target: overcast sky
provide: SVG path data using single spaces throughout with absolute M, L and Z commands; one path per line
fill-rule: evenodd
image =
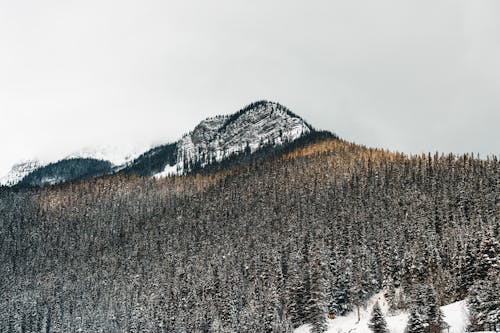
M 0 175 L 5 173 L 16 160 L 34 157 L 51 159 L 86 146 L 99 145 L 144 145 L 175 140 L 208 116 L 231 113 L 257 99 L 270 99 L 284 104 L 318 128 L 332 130 L 345 139 L 367 145 L 414 153 L 430 151 L 500 153 L 500 1 L 461 0 L 375 1 L 208 0 L 108 1 L 0 0 Z

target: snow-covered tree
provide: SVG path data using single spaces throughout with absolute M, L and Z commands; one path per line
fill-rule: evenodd
M 470 329 L 479 331 L 488 330 L 494 330 L 500 327 L 500 276 L 492 272 L 483 280 L 478 280 L 470 289 L 467 299 L 467 304 L 470 314 Z
M 479 279 L 485 279 L 490 272 L 495 272 L 500 275 L 500 243 L 493 236 L 487 235 L 482 240 L 480 244 L 479 255 L 479 259 L 477 265 L 477 273 Z
M 387 324 L 379 304 L 378 300 L 373 307 L 372 313 L 368 325 L 371 330 L 375 333 L 386 333 L 388 332 L 387 328 Z
M 407 326 L 405 332 L 408 333 L 425 333 L 426 331 L 419 314 L 416 310 L 413 310 L 410 314 L 408 320 Z
M 323 333 L 326 329 L 326 313 L 327 309 L 326 304 L 326 292 L 325 294 L 326 287 L 319 257 L 312 266 L 311 270 L 311 288 L 309 298 L 306 307 L 308 321 L 312 327 L 311 333 Z

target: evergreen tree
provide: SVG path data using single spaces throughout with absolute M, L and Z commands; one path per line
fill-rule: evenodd
M 331 302 L 330 303 L 332 309 L 336 315 L 344 315 L 351 311 L 353 307 L 352 286 L 353 286 L 352 275 L 349 267 L 341 272 L 337 280 L 337 283 L 335 287 L 332 292 L 333 293 Z
M 477 265 L 478 261 L 477 256 L 473 250 L 473 246 L 472 243 L 467 243 L 465 247 L 465 251 L 463 256 L 460 261 L 460 267 L 459 271 L 460 277 L 458 284 L 459 298 L 463 298 L 466 296 L 467 292 L 470 287 L 478 278 L 477 269 Z
M 470 289 L 467 299 L 467 304 L 470 314 L 470 325 L 469 329 L 478 331 L 489 330 L 493 331 L 500 327 L 500 278 L 498 274 L 490 273 L 486 279 L 477 281 Z
M 323 333 L 326 329 L 326 301 L 325 288 L 326 288 L 322 273 L 322 269 L 319 257 L 318 258 L 312 268 L 311 277 L 311 289 L 309 298 L 306 307 L 308 321 L 312 326 L 311 333 Z
M 338 316 L 350 311 L 358 300 L 362 302 L 380 290 L 383 279 L 395 306 L 404 309 L 414 290 L 418 290 L 416 283 L 432 283 L 435 294 L 418 299 L 420 324 L 441 320 L 439 305 L 456 301 L 461 285 L 473 284 L 468 299 L 474 329 L 493 329 L 499 318 L 498 246 L 498 191 L 500 164 L 497 158 L 479 159 L 470 156 L 410 157 L 358 146 L 338 140 L 320 141 L 310 139 L 272 161 L 262 159 L 225 173 L 158 179 L 122 174 L 43 188 L 0 189 L 0 332 L 44 332 L 46 327 L 55 332 L 166 332 L 289 332 L 292 326 L 317 322 L 320 330 L 326 311 L 321 293 L 327 291 L 327 300 Z M 321 260 L 334 262 L 329 274 L 322 268 Z M 328 254 L 321 244 L 328 237 Z M 439 218 L 439 238 L 434 226 Z M 327 277 L 327 287 L 320 287 Z
M 423 333 L 425 332 L 425 328 L 420 317 L 420 316 L 416 310 L 414 310 L 410 313 L 406 329 L 406 333 Z
M 417 310 L 420 312 L 422 318 L 425 318 L 424 325 L 429 325 L 431 332 L 440 332 L 448 326 L 443 317 L 443 313 L 439 306 L 438 302 L 437 302 L 435 289 L 430 285 L 425 285 L 420 289 L 420 293 L 424 301 L 424 307 Z
M 487 276 L 490 271 L 494 271 L 498 274 L 500 274 L 500 243 L 492 236 L 488 235 L 482 239 L 480 244 L 479 255 L 479 259 L 477 265 L 477 275 L 479 279 L 483 279 Z
M 384 317 L 384 316 L 379 305 L 378 300 L 373 307 L 371 317 L 369 321 L 368 326 L 374 333 L 384 333 L 388 332 L 387 328 L 387 324 Z

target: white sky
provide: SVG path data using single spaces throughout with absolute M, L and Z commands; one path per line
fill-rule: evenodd
M 231 113 L 255 100 L 270 99 L 284 104 L 318 128 L 331 130 L 348 140 L 368 145 L 415 153 L 430 151 L 500 153 L 500 0 L 343 1 L 245 0 L 72 1 L 0 0 L 0 176 L 17 160 L 35 157 L 52 159 L 86 146 L 99 145 L 142 145 L 176 140 L 207 116 Z

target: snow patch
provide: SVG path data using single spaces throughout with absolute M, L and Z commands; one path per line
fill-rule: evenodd
M 167 164 L 163 171 L 153 176 L 156 178 L 161 178 L 173 176 L 182 174 L 182 170 L 181 165 L 177 164 L 171 166 L 170 164 Z
M 372 308 L 376 301 L 378 301 L 387 322 L 388 330 L 391 333 L 404 333 L 408 319 L 408 313 L 402 313 L 395 315 L 389 315 L 388 304 L 382 291 L 372 297 L 367 303 L 367 306 L 360 309 L 360 320 L 358 323 L 357 312 L 352 312 L 345 316 L 340 316 L 333 319 L 327 319 L 327 333 L 372 333 L 368 326 L 368 322 L 371 316 Z M 468 318 L 465 301 L 460 301 L 441 307 L 444 314 L 444 319 L 450 326 L 448 333 L 464 333 L 467 325 L 467 318 Z M 303 325 L 294 330 L 295 333 L 310 333 L 310 325 Z

